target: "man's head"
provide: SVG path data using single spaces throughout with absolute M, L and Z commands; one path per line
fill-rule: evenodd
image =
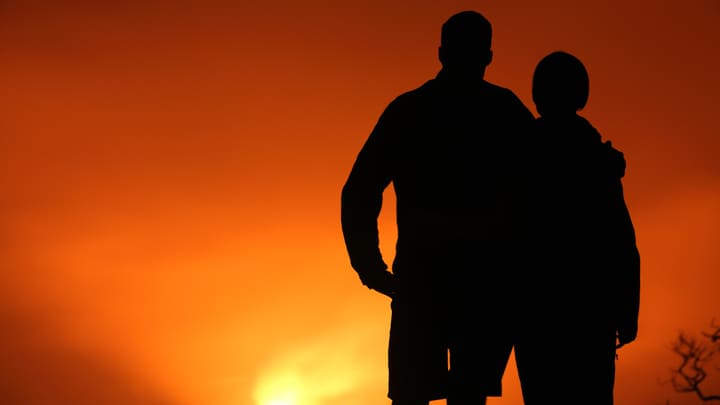
M 573 114 L 585 107 L 589 96 L 589 77 L 586 68 L 578 58 L 566 52 L 556 51 L 544 57 L 538 64 L 533 75 L 532 90 L 532 98 L 540 115 L 561 115 Z
M 480 13 L 473 11 L 463 11 L 452 16 L 443 24 L 441 32 L 441 44 L 439 48 L 439 58 L 444 68 L 477 68 L 484 69 L 490 62 L 492 58 L 491 44 L 492 30 L 490 22 Z

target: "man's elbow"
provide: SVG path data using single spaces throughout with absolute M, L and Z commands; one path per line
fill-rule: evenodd
M 345 182 L 341 191 L 341 204 L 344 206 L 351 206 L 359 204 L 363 201 L 370 199 L 373 192 L 363 182 L 353 181 L 352 177 Z
M 343 186 L 341 192 L 341 199 L 340 199 L 342 207 L 346 207 L 354 198 L 355 193 L 355 188 L 349 180 Z

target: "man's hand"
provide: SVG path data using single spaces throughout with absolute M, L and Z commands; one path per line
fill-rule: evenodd
M 637 328 L 620 328 L 617 332 L 617 341 L 616 348 L 619 348 L 634 341 L 637 336 Z
M 377 291 L 391 298 L 395 297 L 396 289 L 395 276 L 390 272 L 386 270 L 381 270 L 377 271 L 373 271 L 362 274 L 360 274 L 360 279 L 363 284 L 369 288 Z

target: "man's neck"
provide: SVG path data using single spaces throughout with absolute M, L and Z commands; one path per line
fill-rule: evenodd
M 464 66 L 443 67 L 440 71 L 437 76 L 439 79 L 446 80 L 450 82 L 459 82 L 463 83 L 474 82 L 483 82 L 484 80 L 485 68 L 477 66 Z

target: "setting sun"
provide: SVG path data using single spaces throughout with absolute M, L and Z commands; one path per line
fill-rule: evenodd
M 383 352 L 371 350 L 383 341 L 386 331 L 380 325 L 366 324 L 357 330 L 342 328 L 327 331 L 311 340 L 299 342 L 285 350 L 278 351 L 268 362 L 260 373 L 254 389 L 255 405 L 321 405 L 339 403 L 350 405 L 366 403 L 364 399 L 356 398 L 357 390 L 362 390 L 383 381 Z M 365 322 L 358 318 L 359 323 Z
M 284 373 L 286 374 L 273 376 L 268 379 L 261 382 L 256 391 L 255 398 L 258 405 L 311 405 L 300 403 L 302 385 L 297 375 L 291 372 Z

